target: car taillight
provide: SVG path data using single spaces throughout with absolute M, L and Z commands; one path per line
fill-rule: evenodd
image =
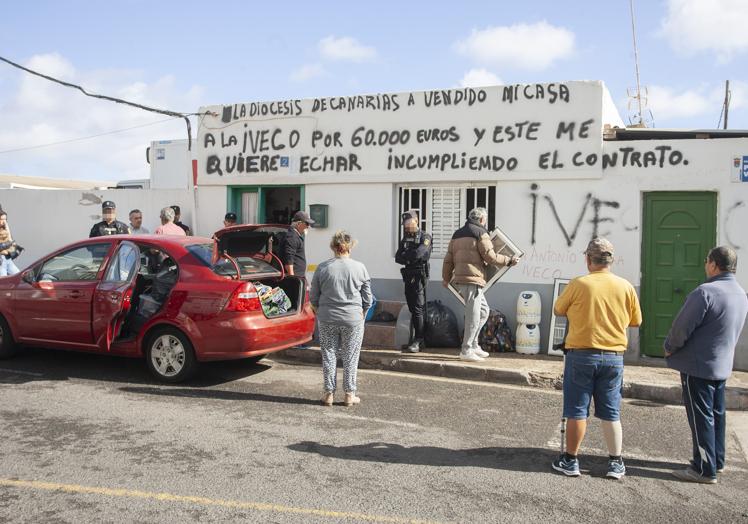
M 233 311 L 242 312 L 257 311 L 261 310 L 261 304 L 255 287 L 250 283 L 243 283 L 236 288 L 225 308 L 226 311 Z

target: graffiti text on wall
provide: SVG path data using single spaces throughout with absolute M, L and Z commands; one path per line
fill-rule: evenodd
M 611 200 L 603 200 L 594 196 L 590 193 L 585 195 L 578 216 L 573 224 L 565 224 L 559 216 L 553 196 L 549 194 L 539 194 L 539 184 L 534 183 L 530 186 L 531 190 L 532 209 L 531 244 L 536 245 L 537 220 L 540 195 L 547 204 L 552 216 L 562 235 L 567 246 L 572 246 L 580 231 L 580 227 L 591 208 L 591 217 L 589 221 L 592 225 L 590 238 L 607 235 L 609 232 L 602 230 L 599 225 L 615 221 L 612 217 L 605 215 L 605 208 L 617 209 L 621 206 L 619 202 Z

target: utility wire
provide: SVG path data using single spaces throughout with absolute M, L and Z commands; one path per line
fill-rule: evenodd
M 188 117 L 197 113 L 181 113 L 173 111 L 155 108 L 113 97 L 97 94 L 87 92 L 84 88 L 78 85 L 63 81 L 53 77 L 35 71 L 0 56 L 0 60 L 12 66 L 31 74 L 73 89 L 77 89 L 87 96 L 110 101 L 126 105 L 148 111 L 165 115 L 184 119 L 187 127 L 188 143 L 188 150 L 191 150 L 192 139 L 191 136 L 191 124 Z
M 173 121 L 177 117 L 174 117 L 127 128 L 120 129 L 82 137 L 79 137 L 62 141 L 54 142 L 19 148 L 0 151 L 0 154 L 25 151 L 43 148 L 91 139 L 123 132 L 131 130 L 155 125 L 166 122 Z

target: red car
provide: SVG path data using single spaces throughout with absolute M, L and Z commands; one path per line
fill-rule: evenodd
M 143 235 L 121 235 L 93 238 L 71 244 L 40 260 L 21 273 L 0 279 L 0 357 L 11 357 L 20 346 L 29 345 L 139 357 L 144 357 L 151 372 L 163 382 L 180 382 L 192 375 L 200 361 L 250 358 L 257 361 L 267 354 L 307 342 L 312 338 L 315 317 L 310 304 L 306 279 L 285 274 L 283 264 L 272 252 L 288 226 L 276 225 L 241 225 L 220 230 L 213 238 Z

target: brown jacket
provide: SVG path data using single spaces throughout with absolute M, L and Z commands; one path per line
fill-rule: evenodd
M 468 220 L 464 226 L 455 232 L 448 246 L 448 251 L 443 263 L 442 277 L 443 281 L 458 284 L 476 284 L 482 287 L 486 284 L 484 268 L 489 265 L 504 266 L 510 264 L 511 258 L 495 252 L 487 230 L 475 222 Z

